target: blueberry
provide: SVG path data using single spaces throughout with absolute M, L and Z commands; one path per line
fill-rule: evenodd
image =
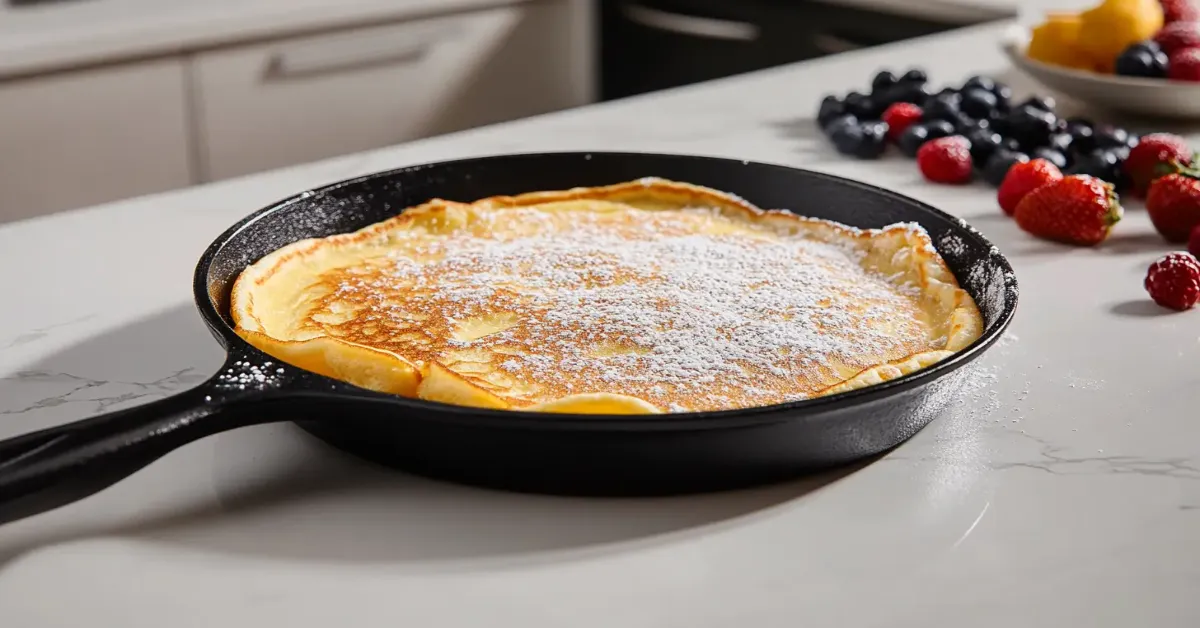
M 878 118 L 881 112 L 877 107 L 876 103 L 868 96 L 857 92 L 851 92 L 845 96 L 844 102 L 846 111 L 861 119 L 869 119 Z
M 851 114 L 843 114 L 836 117 L 823 127 L 824 133 L 831 138 L 837 131 L 846 126 L 856 126 L 859 122 L 857 117 Z
M 1028 155 L 1018 152 L 1014 152 L 1001 148 L 996 151 L 987 162 L 982 173 L 984 179 L 993 186 L 998 187 L 1003 181 L 1009 169 L 1017 163 L 1030 161 Z
M 906 102 L 921 105 L 930 97 L 931 91 L 925 83 L 903 82 L 872 93 L 871 97 L 877 107 L 884 108 L 898 102 Z
M 1056 151 L 1062 155 L 1066 162 L 1066 166 L 1070 166 L 1074 162 L 1075 152 L 1073 144 L 1075 139 L 1067 132 L 1059 132 L 1051 135 L 1046 148 Z
M 897 145 L 902 154 L 909 157 L 915 157 L 919 149 L 925 142 L 929 140 L 928 129 L 924 124 L 918 123 L 913 123 L 897 138 Z
M 1153 52 L 1160 52 L 1162 49 L 1159 43 L 1152 39 L 1150 40 L 1146 40 L 1132 44 L 1129 48 L 1135 48 L 1147 50 Z
M 976 129 L 965 135 L 971 144 L 970 150 L 973 163 L 977 168 L 982 168 L 996 151 L 1000 149 L 1003 140 L 1000 135 L 987 129 Z
M 901 77 L 900 82 L 918 83 L 923 84 L 928 81 L 928 77 L 924 70 L 914 68 L 909 70 Z
M 1150 78 L 1162 78 L 1166 76 L 1168 62 L 1167 55 L 1160 49 L 1156 50 L 1146 47 L 1141 44 L 1133 44 L 1122 52 L 1117 58 L 1115 64 L 1115 73 L 1119 75 Z
M 961 110 L 975 119 L 987 119 L 993 117 L 997 107 L 997 99 L 991 92 L 980 88 L 973 88 L 962 91 Z
M 1090 175 L 1117 185 L 1122 183 L 1122 159 L 1118 153 L 1112 150 L 1096 149 L 1084 155 L 1080 155 L 1066 173 L 1078 175 Z
M 832 143 L 838 152 L 847 155 L 855 155 L 860 149 L 860 147 L 864 140 L 864 135 L 862 126 L 858 124 L 843 124 L 832 130 L 830 137 Z
M 888 127 L 887 123 L 880 121 L 870 121 L 863 123 L 859 126 L 861 136 L 861 140 L 852 152 L 854 156 L 865 159 L 874 159 L 882 155 L 886 148 Z
M 822 99 L 817 116 L 817 123 L 819 128 L 823 128 L 829 124 L 833 119 L 846 113 L 844 104 L 842 100 L 832 95 L 827 95 Z
M 1068 162 L 1064 153 L 1055 149 L 1047 147 L 1043 147 L 1035 150 L 1032 155 L 1033 158 L 1041 158 L 1052 163 L 1061 170 L 1067 168 Z
M 1072 151 L 1076 154 L 1085 154 L 1090 152 L 1096 148 L 1096 143 L 1094 135 L 1094 130 L 1091 124 L 1086 121 L 1076 120 L 1068 120 L 1067 125 L 1067 133 L 1072 137 L 1071 146 Z
M 990 121 L 992 130 L 1000 134 L 1005 137 L 1008 137 L 1010 129 L 1007 118 L 1007 115 L 1002 115 Z
M 1013 92 L 1011 88 L 1005 84 L 996 81 L 992 94 L 997 97 L 997 106 L 1000 111 L 1006 112 L 1010 109 Z
M 1041 97 L 1037 96 L 1033 96 L 1018 104 L 1016 108 L 1027 106 L 1034 107 L 1043 111 L 1053 113 L 1056 107 L 1056 101 L 1051 97 L 1047 96 Z
M 1058 128 L 1058 120 L 1054 114 L 1027 104 L 1024 104 L 1011 112 L 1007 117 L 1008 136 L 1016 139 L 1025 153 L 1048 144 L 1050 136 Z
M 956 89 L 952 87 L 944 87 L 935 93 L 933 97 L 936 98 L 944 98 L 948 97 L 956 99 L 961 99 L 961 93 Z
M 1015 138 L 1004 138 L 1001 145 L 1003 148 L 1012 152 L 1022 152 L 1020 144 Z
M 961 97 L 956 93 L 942 94 L 936 95 L 927 101 L 924 108 L 923 121 L 943 120 L 952 123 L 957 121 L 961 112 L 960 107 Z
M 989 77 L 978 75 L 968 78 L 964 83 L 961 90 L 965 92 L 971 89 L 978 88 L 993 94 L 996 87 L 996 82 Z
M 959 115 L 958 119 L 953 122 L 957 133 L 965 136 L 974 131 L 979 129 L 990 130 L 990 121 L 986 119 L 974 119 L 964 113 Z
M 872 93 L 875 93 L 893 86 L 897 84 L 899 80 L 892 72 L 885 70 L 876 74 L 871 83 Z
M 1057 150 L 1065 154 L 1069 154 L 1072 148 L 1073 141 L 1073 137 L 1070 133 L 1064 132 L 1058 132 L 1051 135 L 1047 146 L 1052 149 Z
M 943 120 L 933 120 L 924 123 L 929 139 L 936 139 L 950 136 L 956 134 L 956 130 L 950 122 Z
M 1131 135 L 1125 129 L 1108 125 L 1102 125 L 1094 128 L 1095 148 L 1100 149 L 1123 149 L 1127 151 L 1138 144 L 1138 139 L 1136 135 Z

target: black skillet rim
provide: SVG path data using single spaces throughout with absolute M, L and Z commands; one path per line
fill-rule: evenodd
M 502 153 L 424 163 L 375 172 L 322 185 L 276 201 L 253 212 L 223 231 L 203 252 L 193 274 L 193 295 L 197 307 L 209 327 L 222 337 L 226 351 L 270 357 L 238 336 L 209 297 L 208 274 L 216 255 L 245 228 L 266 216 L 299 201 L 369 180 L 433 168 L 516 158 L 587 158 L 598 155 L 609 157 L 655 157 L 728 163 L 732 166 L 751 166 L 804 172 L 808 175 L 871 192 L 914 207 L 952 223 L 960 235 L 974 239 L 990 252 L 990 262 L 999 265 L 1004 277 L 1006 296 L 1004 307 L 996 318 L 973 343 L 936 364 L 888 381 L 845 392 L 779 404 L 725 410 L 639 415 L 542 413 L 518 410 L 501 410 L 460 406 L 375 392 L 310 372 L 314 377 L 331 385 L 330 393 L 344 386 L 362 400 L 381 400 L 414 409 L 467 417 L 472 421 L 494 421 L 505 426 L 528 424 L 540 427 L 567 427 L 583 425 L 590 428 L 653 427 L 726 427 L 817 417 L 825 411 L 862 404 L 924 385 L 949 374 L 978 358 L 1000 338 L 1014 317 L 1019 297 L 1019 287 L 1011 263 L 984 235 L 963 220 L 921 201 L 884 188 L 836 175 L 780 164 L 723 157 L 649 152 L 613 151 L 547 151 L 523 153 Z

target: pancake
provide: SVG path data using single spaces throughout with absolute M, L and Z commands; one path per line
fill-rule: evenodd
M 905 223 L 869 231 L 777 210 L 764 211 L 735 196 L 691 184 L 651 178 L 607 186 L 494 197 L 467 203 L 435 199 L 355 232 L 296 242 L 271 253 L 242 272 L 232 289 L 231 308 L 237 334 L 279 360 L 371 390 L 465 406 L 550 412 L 618 414 L 705 411 L 753 407 L 818 397 L 886 381 L 941 361 L 979 338 L 984 325 L 976 304 L 958 284 L 921 226 Z

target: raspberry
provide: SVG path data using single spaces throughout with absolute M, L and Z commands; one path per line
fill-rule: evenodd
M 1200 224 L 1198 224 L 1193 228 L 1188 241 L 1188 251 L 1194 256 L 1200 259 Z
M 1164 307 L 1181 311 L 1194 307 L 1200 300 L 1200 261 L 1188 252 L 1172 252 L 1157 260 L 1150 266 L 1144 282 L 1144 287 L 1155 302 Z
M 1180 50 L 1200 46 L 1200 22 L 1188 21 L 1180 21 L 1166 25 L 1154 35 L 1153 39 L 1167 55 L 1171 55 Z
M 969 182 L 972 172 L 972 164 L 969 141 L 963 136 L 955 135 L 929 141 L 922 145 L 917 154 L 917 161 L 920 171 L 927 180 L 938 183 L 956 184 Z
M 1200 12 L 1191 0 L 1160 0 L 1164 15 L 1164 24 L 1169 24 L 1175 22 L 1182 22 L 1195 21 L 1200 19 Z
M 1171 80 L 1191 82 L 1200 82 L 1200 47 L 1180 49 L 1169 56 L 1168 77 Z
M 889 106 L 882 115 L 882 120 L 888 124 L 888 137 L 892 142 L 896 142 L 902 133 L 914 123 L 919 121 L 923 115 L 923 109 L 915 104 L 904 102 L 898 102 Z

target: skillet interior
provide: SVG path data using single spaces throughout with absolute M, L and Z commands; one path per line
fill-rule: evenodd
M 570 416 L 470 409 L 373 394 L 326 380 L 329 394 L 288 411 L 304 428 L 332 444 L 372 460 L 418 472 L 471 483 L 542 492 L 625 494 L 708 490 L 771 480 L 880 453 L 913 435 L 953 401 L 969 370 L 961 368 L 997 339 L 1009 322 L 1016 304 L 1016 281 L 1006 260 L 984 238 L 960 220 L 908 198 L 853 181 L 786 167 L 713 158 L 632 153 L 551 153 L 459 160 L 380 173 L 304 193 L 264 209 L 231 228 L 206 252 L 196 271 L 197 303 L 217 338 L 228 347 L 259 360 L 268 359 L 234 335 L 227 307 L 231 283 L 245 266 L 289 242 L 355 230 L 436 196 L 466 202 L 493 195 L 608 184 L 651 175 L 704 185 L 742 196 L 759 207 L 787 209 L 860 227 L 879 227 L 899 221 L 916 221 L 926 228 L 961 285 L 975 298 L 985 319 L 985 332 L 975 345 L 933 367 L 877 386 L 814 400 L 748 410 L 645 417 Z

